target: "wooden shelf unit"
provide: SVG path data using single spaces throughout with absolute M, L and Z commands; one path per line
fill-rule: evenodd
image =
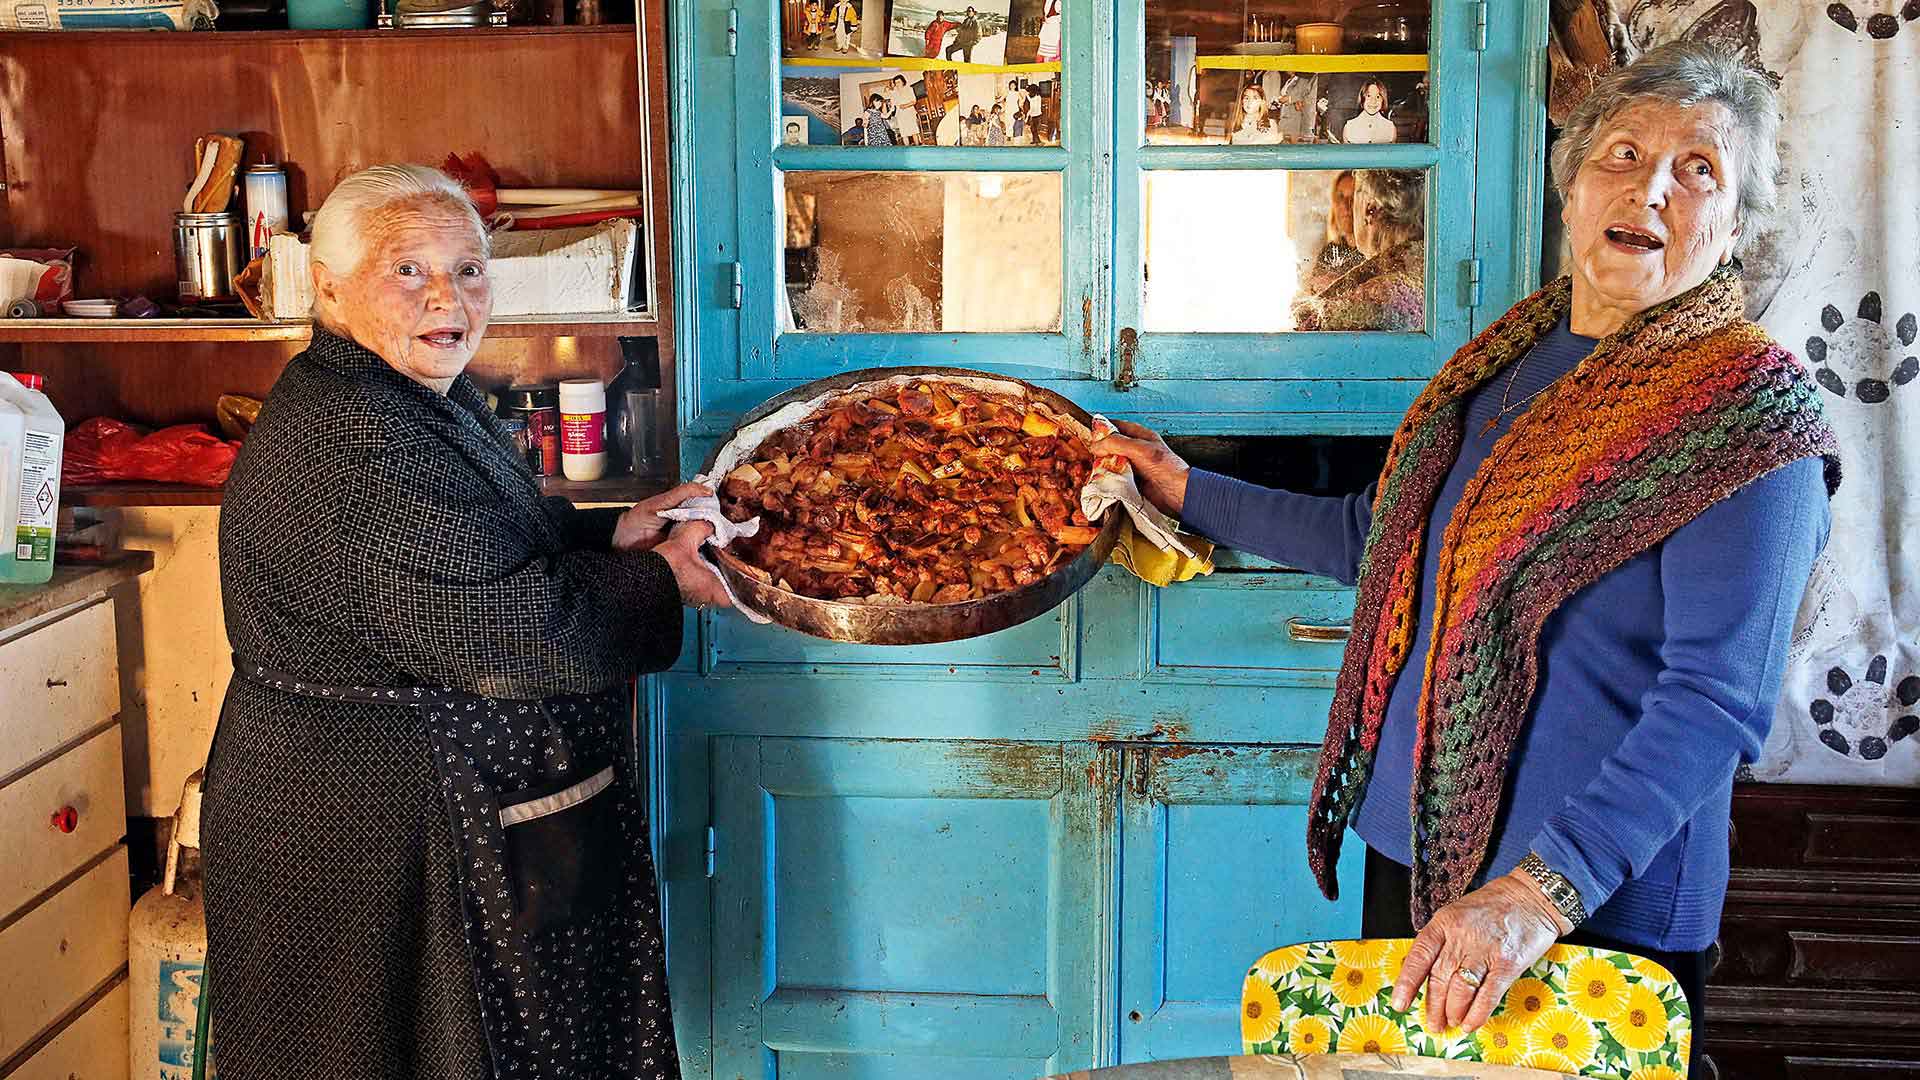
M 642 190 L 652 215 L 643 223 L 640 259 L 651 275 L 637 311 L 607 316 L 580 314 L 495 319 L 469 373 L 487 388 L 572 377 L 611 378 L 623 364 L 618 337 L 655 337 L 660 351 L 665 417 L 674 409 L 668 98 L 664 0 L 640 0 L 640 24 L 420 30 L 0 33 L 0 247 L 76 247 L 76 296 L 174 296 L 171 217 L 192 178 L 193 139 L 213 130 L 242 135 L 250 162 L 266 157 L 287 167 L 291 209 L 302 223 L 349 172 L 386 161 L 438 164 L 450 153 L 482 152 L 508 187 L 586 187 Z M 38 372 L 70 425 L 101 414 L 148 426 L 209 420 L 222 393 L 263 396 L 311 333 L 306 323 L 246 320 L 0 320 L 0 370 Z M 217 503 L 217 495 L 148 485 L 77 493 L 97 505 L 185 505 Z
M 529 25 L 500 27 L 440 29 L 286 30 L 223 30 L 178 32 L 126 29 L 46 32 L 38 31 L 0 31 L 0 51 L 20 40 L 42 41 L 54 35 L 63 43 L 120 45 L 137 38 L 139 43 L 186 49 L 204 48 L 217 43 L 226 47 L 286 42 L 416 39 L 426 38 L 503 39 L 564 35 L 588 36 L 597 35 L 633 37 L 635 30 L 634 24 L 606 24 L 590 26 L 563 26 Z
M 305 342 L 311 334 L 311 324 L 304 321 L 273 321 L 246 319 L 117 319 L 43 318 L 0 320 L 0 343 L 51 343 L 110 344 L 188 342 Z M 632 315 L 599 317 L 581 314 L 497 318 L 489 322 L 487 340 L 570 336 L 587 337 L 658 336 L 659 324 L 653 319 L 637 319 Z
M 67 506 L 107 507 L 219 506 L 223 498 L 223 490 L 172 484 L 126 483 L 88 486 L 64 486 L 61 492 L 61 504 Z M 563 496 L 578 504 L 603 503 L 632 503 L 667 490 L 675 483 L 669 477 L 618 475 L 591 482 L 573 482 L 560 477 L 543 478 L 542 487 L 546 494 Z
M 1424 54 L 1295 54 L 1281 55 L 1234 54 L 1198 56 L 1193 64 L 1197 70 L 1287 71 L 1309 73 L 1372 73 L 1423 72 L 1429 69 L 1429 57 Z

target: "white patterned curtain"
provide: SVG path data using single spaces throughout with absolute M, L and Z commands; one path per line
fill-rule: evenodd
M 1739 50 L 1778 81 L 1783 115 L 1780 213 L 1744 254 L 1751 315 L 1814 372 L 1842 445 L 1845 480 L 1833 503 L 1833 531 L 1803 605 L 1772 736 L 1750 777 L 1774 782 L 1920 785 L 1920 340 L 1920 50 L 1920 0 L 1616 0 L 1601 15 L 1608 39 L 1637 51 L 1674 38 L 1708 39 Z
M 1869 1 L 1860 8 L 1807 2 L 1772 5 L 1792 14 L 1762 21 L 1760 58 L 1782 76 L 1784 186 L 1778 230 L 1748 259 L 1757 320 L 1813 368 L 1842 443 L 1846 478 L 1835 500 L 1832 537 L 1809 588 L 1774 729 L 1756 779 L 1910 785 L 1920 783 L 1920 377 L 1920 60 L 1920 2 Z

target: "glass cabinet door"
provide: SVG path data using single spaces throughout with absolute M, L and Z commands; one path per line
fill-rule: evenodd
M 1422 378 L 1468 336 L 1466 261 L 1472 252 L 1472 153 L 1477 62 L 1465 39 L 1473 5 L 1441 0 L 1121 0 L 1115 61 L 1115 384 L 1190 379 Z
M 1105 188 L 1094 176 L 1092 151 L 1107 138 L 1107 121 L 1090 90 L 1092 36 L 1081 23 L 1091 5 L 1063 0 L 907 0 L 776 0 L 742 30 L 742 101 L 765 102 L 764 126 L 742 108 L 739 138 L 743 331 L 750 340 L 771 340 L 771 350 L 750 350 L 741 367 L 745 378 L 806 379 L 851 367 L 909 363 L 986 365 L 1039 379 L 1087 378 L 1106 326 L 1097 222 Z
M 957 363 L 1080 388 L 1087 406 L 1170 419 L 1211 411 L 1245 418 L 1315 411 L 1373 430 L 1397 417 L 1411 390 L 1469 337 L 1478 279 L 1473 247 L 1483 0 L 961 0 L 780 0 L 732 9 L 734 102 L 692 110 L 728 127 L 732 140 L 732 301 L 740 310 L 737 370 L 702 377 L 749 383 L 803 381 L 852 367 Z M 1112 391 L 1156 386 L 1153 403 Z

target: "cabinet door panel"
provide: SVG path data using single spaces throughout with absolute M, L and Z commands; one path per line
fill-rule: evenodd
M 1347 843 L 1340 862 L 1344 898 L 1335 904 L 1321 898 L 1307 864 L 1304 847 L 1308 800 L 1318 755 L 1315 748 L 1157 746 L 1127 748 L 1123 779 L 1120 894 L 1120 1061 L 1129 1062 L 1239 1053 L 1238 1017 L 1241 986 L 1251 962 L 1270 948 L 1299 941 L 1350 936 L 1358 930 L 1362 844 Z
M 1096 905 L 1100 815 L 1092 746 L 1034 743 L 724 738 L 714 742 L 716 966 L 715 1061 L 717 1074 L 730 1077 L 1031 1076 L 1092 1064 L 1099 920 Z

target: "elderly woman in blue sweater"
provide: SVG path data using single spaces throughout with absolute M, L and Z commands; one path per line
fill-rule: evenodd
M 1394 987 L 1394 1005 L 1407 1009 L 1424 983 L 1429 1025 L 1480 1027 L 1515 980 L 1558 939 L 1631 951 L 1666 965 L 1684 985 L 1699 1047 L 1705 974 L 1727 887 L 1729 809 L 1736 766 L 1757 756 L 1771 721 L 1798 603 L 1829 526 L 1827 499 L 1839 476 L 1832 435 L 1800 367 L 1745 318 L 1733 250 L 1772 202 L 1777 114 L 1768 83 L 1704 45 L 1668 45 L 1598 83 L 1556 144 L 1552 172 L 1565 197 L 1573 273 L 1517 306 L 1447 363 L 1401 423 L 1379 483 L 1359 496 L 1321 498 L 1268 489 L 1187 467 L 1156 434 L 1132 424 L 1093 449 L 1130 458 L 1149 498 L 1217 541 L 1359 586 L 1355 614 L 1310 814 L 1309 859 L 1330 897 L 1338 845 L 1349 827 L 1367 844 L 1362 930 L 1368 937 L 1417 936 Z

